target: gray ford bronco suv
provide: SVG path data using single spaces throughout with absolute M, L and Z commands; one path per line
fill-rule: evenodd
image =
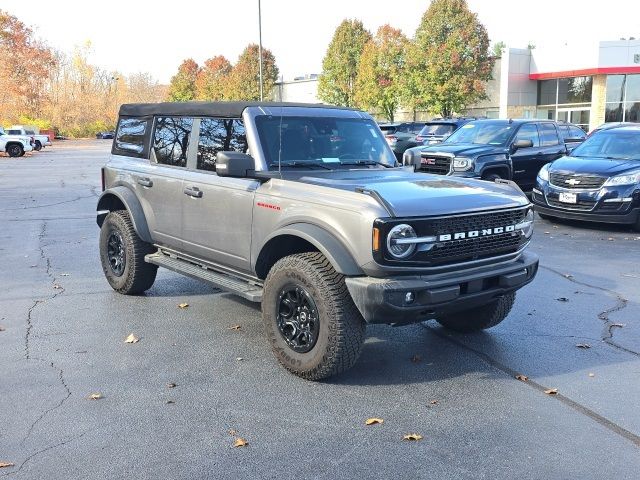
M 102 170 L 103 190 L 97 205 L 97 222 L 100 228 L 100 256 L 105 277 L 115 291 L 125 294 L 140 294 L 153 286 L 158 266 L 214 284 L 219 288 L 261 304 L 266 335 L 279 362 L 290 371 L 306 379 L 317 380 L 345 371 L 356 362 L 363 344 L 367 322 L 400 325 L 432 319 L 453 330 L 472 331 L 496 326 L 507 316 L 515 300 L 515 291 L 534 279 L 539 259 L 526 249 L 533 232 L 533 210 L 525 195 L 510 181 L 491 182 L 421 174 L 399 165 L 375 121 L 365 112 L 331 106 L 245 102 L 185 102 L 122 105 L 111 157 Z

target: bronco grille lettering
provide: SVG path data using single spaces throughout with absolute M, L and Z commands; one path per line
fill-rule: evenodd
M 451 234 L 444 234 L 438 235 L 437 239 L 439 242 L 443 242 L 453 240 L 482 237 L 504 233 L 515 232 L 516 228 L 514 224 L 502 227 L 498 227 L 487 229 L 477 230 L 465 232 L 458 232 Z

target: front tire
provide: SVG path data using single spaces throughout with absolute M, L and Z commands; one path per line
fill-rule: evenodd
M 115 291 L 127 295 L 139 294 L 147 290 L 153 285 L 157 272 L 157 266 L 144 262 L 144 256 L 155 251 L 152 245 L 143 241 L 136 233 L 128 212 L 124 210 L 109 212 L 102 225 L 100 233 L 100 254 L 103 271 L 108 282 Z
M 516 294 L 512 292 L 497 299 L 486 305 L 476 308 L 452 314 L 446 315 L 436 319 L 441 325 L 448 329 L 465 333 L 473 332 L 490 328 L 495 326 L 502 322 L 507 316 L 511 310 L 514 303 Z
M 16 144 L 13 144 L 6 147 L 6 151 L 10 157 L 20 157 L 24 155 L 24 150 L 21 146 Z
M 287 256 L 281 259 L 271 268 L 265 282 L 262 304 L 262 315 L 267 337 L 279 362 L 292 373 L 308 380 L 320 380 L 340 373 L 352 367 L 358 359 L 365 336 L 365 323 L 351 298 L 344 281 L 344 276 L 336 272 L 327 259 L 318 251 Z

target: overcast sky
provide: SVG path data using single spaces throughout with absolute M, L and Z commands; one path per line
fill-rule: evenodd
M 223 54 L 233 63 L 247 43 L 258 41 L 257 0 L 162 1 L 134 0 L 83 1 L 57 0 L 53 2 L 1 2 L 0 8 L 8 11 L 30 26 L 53 47 L 70 52 L 74 46 L 90 40 L 93 46 L 93 62 L 108 70 L 117 70 L 126 74 L 142 71 L 148 72 L 166 84 L 184 58 L 192 57 L 199 63 L 212 56 Z M 345 18 L 359 18 L 372 33 L 382 24 L 389 23 L 411 37 L 430 2 L 426 0 L 381 1 L 377 0 L 262 0 L 263 45 L 274 52 L 281 73 L 287 79 L 307 73 L 320 73 L 322 59 L 336 26 Z M 591 49 L 598 40 L 617 40 L 621 37 L 640 37 L 640 2 L 636 0 L 579 1 L 569 0 L 468 0 L 469 5 L 486 27 L 492 42 L 503 41 L 513 47 L 561 45 L 567 42 L 582 44 Z

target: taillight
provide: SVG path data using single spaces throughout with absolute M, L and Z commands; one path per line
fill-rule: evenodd
M 426 138 L 425 136 L 417 135 L 416 137 L 416 141 L 419 142 L 423 142 Z
M 386 138 L 387 143 L 393 143 L 397 141 L 397 137 L 394 135 L 385 135 L 385 140 Z
M 104 193 L 106 185 L 105 184 L 105 170 L 103 166 L 101 169 L 101 184 L 102 190 Z

